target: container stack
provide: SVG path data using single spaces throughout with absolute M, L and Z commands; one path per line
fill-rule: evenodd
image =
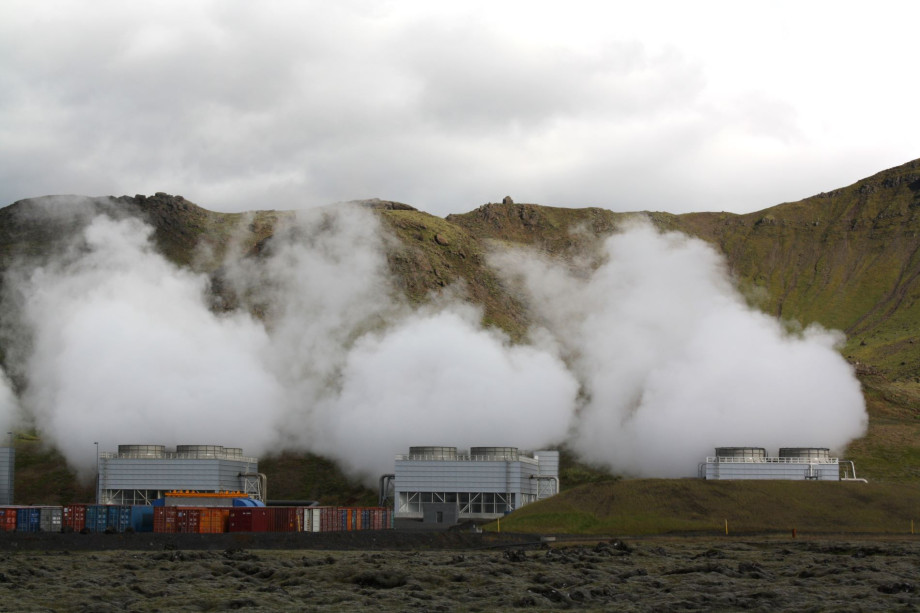
M 32 507 L 0 507 L 0 531 L 43 532 L 121 533 L 130 532 L 185 533 L 209 534 L 235 532 L 323 532 L 392 529 L 392 509 L 383 507 L 337 507 L 333 506 L 301 507 L 228 507 L 224 506 L 202 507 L 120 505 L 70 504 L 59 507 L 52 506 Z

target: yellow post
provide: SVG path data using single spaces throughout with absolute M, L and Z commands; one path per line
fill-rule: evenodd
M 725 534 L 728 535 L 729 533 L 728 527 L 728 523 L 727 519 L 724 520 L 725 524 Z
M 911 520 L 911 533 L 913 536 L 914 532 L 914 520 Z
M 500 518 L 498 518 L 497 521 L 497 532 L 500 532 Z

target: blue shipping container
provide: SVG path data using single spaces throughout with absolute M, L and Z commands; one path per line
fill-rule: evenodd
M 130 527 L 136 532 L 153 532 L 153 520 L 154 514 L 152 506 L 144 506 L 136 505 L 131 508 L 131 514 Z
M 87 505 L 86 510 L 85 529 L 90 532 L 104 532 L 106 528 L 108 515 L 106 505 Z
M 106 514 L 106 522 L 105 529 L 111 531 L 118 533 L 124 533 L 131 524 L 131 507 L 122 505 L 107 505 Z
M 17 516 L 16 525 L 16 531 L 21 532 L 36 532 L 40 531 L 40 508 L 34 507 L 24 507 L 16 509 Z

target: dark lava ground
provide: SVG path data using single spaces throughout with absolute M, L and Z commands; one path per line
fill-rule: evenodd
M 508 536 L 501 540 L 479 535 L 421 537 L 390 532 L 359 550 L 359 541 L 347 541 L 342 549 L 327 549 L 317 541 L 300 541 L 301 548 L 248 549 L 231 546 L 224 549 L 202 546 L 209 541 L 160 541 L 135 535 L 134 548 L 80 551 L 78 547 L 52 546 L 59 541 L 0 541 L 0 610 L 5 611 L 326 611 L 481 611 L 541 609 L 573 609 L 603 611 L 882 611 L 920 608 L 920 541 L 909 539 L 859 540 L 764 537 L 704 537 L 609 540 L 579 544 L 557 542 L 550 548 Z

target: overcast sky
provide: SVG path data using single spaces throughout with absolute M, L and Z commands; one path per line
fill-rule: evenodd
M 920 4 L 913 2 L 686 2 L 559 2 L 205 1 L 157 2 L 4 0 L 0 6 L 0 207 L 22 198 L 51 194 L 117 195 L 166 191 L 215 210 L 290 209 L 370 197 L 402 201 L 437 215 L 463 212 L 510 194 L 516 201 L 561 206 L 600 206 L 614 210 L 721 211 L 749 212 L 842 186 L 920 156 L 916 33 Z

